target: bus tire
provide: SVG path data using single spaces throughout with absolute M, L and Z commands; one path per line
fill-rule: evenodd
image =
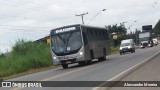
M 92 64 L 92 59 L 94 59 L 94 54 L 92 50 L 90 52 L 90 60 L 87 60 L 86 64 L 87 62 L 87 65 Z
M 135 51 L 131 50 L 131 54 L 132 53 Z
M 81 66 L 84 66 L 86 64 L 85 61 L 81 61 L 77 63 Z
M 99 57 L 98 60 L 99 61 L 103 61 L 103 57 Z
M 98 61 L 102 61 L 106 60 L 106 51 L 107 50 L 103 49 L 103 57 L 99 57 L 98 60 Z
M 133 52 L 135 53 L 135 48 Z
M 67 69 L 68 68 L 68 64 L 62 64 L 63 69 Z
M 92 64 L 92 60 L 88 60 L 87 62 L 87 66 L 88 65 Z
M 106 55 L 107 55 L 106 53 L 106 49 L 104 47 L 103 52 L 103 58 L 101 59 L 106 60 Z

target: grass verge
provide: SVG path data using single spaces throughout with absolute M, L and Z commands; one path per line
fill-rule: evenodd
M 35 69 L 31 69 L 20 73 L 14 74 L 7 76 L 1 77 L 2 80 L 5 80 L 14 78 L 22 76 L 31 74 L 40 72 L 53 69 L 58 68 L 58 66 L 57 66 L 51 65 L 53 66 L 44 67 Z
M 0 78 L 2 78 L 10 76 L 18 75 L 23 72 L 29 72 L 35 70 L 39 71 L 40 70 L 44 67 L 50 67 L 55 68 L 55 66 L 53 66 L 50 50 L 50 46 L 44 43 L 39 43 L 28 41 L 22 40 L 18 40 L 14 46 L 13 45 L 12 50 L 9 55 L 5 57 L 1 57 L 0 60 Z
M 114 54 L 120 53 L 119 52 L 119 47 L 111 47 L 111 55 Z

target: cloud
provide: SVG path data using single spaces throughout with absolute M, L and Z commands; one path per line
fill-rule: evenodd
M 84 20 L 86 24 L 87 23 L 99 12 L 103 9 L 107 9 L 105 10 L 107 11 L 99 13 L 99 15 L 89 24 L 91 25 L 104 27 L 106 25 L 110 25 L 123 22 L 128 22 L 125 24 L 127 28 L 128 27 L 132 24 L 131 30 L 135 31 L 135 28 L 141 28 L 142 25 L 145 25 L 150 24 L 154 26 L 157 22 L 159 20 L 160 12 L 159 14 L 160 3 L 158 0 L 157 2 L 157 6 L 153 7 L 154 1 L 150 0 L 141 0 L 137 1 L 133 0 L 97 0 L 45 0 L 2 0 L 4 1 L 0 1 L 0 7 L 1 5 L 0 12 L 0 41 L 5 41 L 5 44 L 1 42 L 1 48 L 10 46 L 10 42 L 16 42 L 14 41 L 20 38 L 24 38 L 30 40 L 35 40 L 43 37 L 49 34 L 49 31 L 54 28 L 67 25 L 81 23 L 81 17 L 76 17 L 75 14 L 79 14 L 83 13 L 88 12 L 88 14 L 84 16 Z M 136 19 L 137 22 L 133 24 L 133 23 Z

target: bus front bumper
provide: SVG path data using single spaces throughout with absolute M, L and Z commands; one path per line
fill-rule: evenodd
M 84 61 L 85 60 L 84 56 L 78 56 L 74 58 L 62 59 L 53 60 L 54 65 L 68 64 L 79 63 L 77 62 Z

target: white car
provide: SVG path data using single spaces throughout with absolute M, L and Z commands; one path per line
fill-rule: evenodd
M 156 38 L 152 39 L 155 46 L 158 45 L 158 40 L 159 39 Z
M 119 49 L 120 55 L 125 54 L 125 52 L 129 52 L 134 53 L 135 51 L 135 45 L 133 41 L 133 39 L 125 39 L 127 40 L 123 40 L 122 39 L 121 44 Z

